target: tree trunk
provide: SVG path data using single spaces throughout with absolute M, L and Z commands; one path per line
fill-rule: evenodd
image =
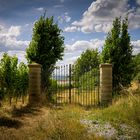
M 9 101 L 10 107 L 12 103 L 12 96 L 11 98 L 10 96 Z
M 24 104 L 24 96 L 22 96 L 22 104 Z
M 18 98 L 16 95 L 16 103 L 17 105 Z

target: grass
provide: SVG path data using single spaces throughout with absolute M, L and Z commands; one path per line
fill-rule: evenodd
M 112 126 L 118 130 L 118 132 L 122 133 L 120 129 L 120 125 L 125 124 L 128 126 L 131 126 L 131 128 L 135 128 L 135 132 L 129 135 L 133 135 L 135 139 L 139 139 L 140 137 L 140 132 L 139 134 L 140 128 L 140 91 L 135 91 L 138 93 L 136 95 L 131 92 L 127 93 L 127 95 L 119 97 L 112 105 L 107 108 L 102 108 L 91 111 L 87 119 L 92 120 L 97 120 L 101 123 L 104 123 L 109 122 Z
M 136 128 L 136 133 L 130 135 L 135 135 L 135 137 L 139 138 L 139 133 L 140 115 L 140 108 L 139 110 L 140 102 L 140 96 L 138 95 L 128 95 L 130 96 L 120 98 L 115 101 L 112 106 L 110 106 L 107 108 L 98 108 L 90 110 L 86 110 L 85 108 L 79 106 L 71 105 L 60 107 L 53 107 L 49 108 L 45 107 L 39 108 L 28 108 L 24 107 L 20 108 L 15 108 L 8 112 L 8 114 L 12 114 L 7 118 L 6 118 L 4 122 L 0 123 L 0 139 L 3 140 L 20 140 L 18 139 L 27 140 L 105 140 L 103 139 L 105 138 L 101 137 L 95 135 L 97 134 L 91 133 L 89 135 L 87 127 L 80 123 L 80 120 L 86 119 L 89 120 L 97 120 L 101 123 L 105 123 L 108 122 L 112 125 L 121 133 L 122 133 L 119 126 L 122 124 L 127 124 Z M 15 122 L 20 126 L 17 127 L 12 124 Z M 10 124 L 10 126 L 5 126 L 6 123 Z M 14 111 L 14 116 L 13 114 Z
M 140 129 L 140 91 L 137 91 L 133 93 L 128 91 L 125 96 L 122 96 L 114 100 L 112 105 L 106 108 L 95 108 L 88 110 L 84 107 L 73 105 L 57 106 L 34 108 L 30 108 L 27 106 L 22 106 L 18 104 L 14 107 L 10 107 L 7 105 L 4 107 L 0 108 L 0 140 L 103 140 L 106 138 L 100 136 L 100 137 L 95 134 L 95 132 L 91 133 L 88 132 L 88 126 L 83 125 L 80 120 L 92 120 L 94 123 L 91 125 L 95 125 L 96 121 L 95 120 L 102 124 L 108 122 L 117 130 L 119 134 L 128 133 L 121 130 L 120 125 L 125 124 L 137 130 L 129 135 L 134 136 L 133 139 L 140 139 L 140 133 L 139 135 Z
M 28 96 L 24 96 L 23 98 L 23 96 L 19 98 L 14 97 L 11 99 L 11 106 L 19 106 L 26 105 L 28 101 Z M 10 104 L 10 100 L 9 102 L 10 99 L 7 97 L 5 97 L 1 102 L 2 106 L 9 106 Z
M 86 128 L 79 122 L 79 120 L 82 114 L 82 110 L 81 110 L 77 108 L 73 107 L 72 106 L 73 110 L 70 109 L 66 107 L 67 108 L 62 108 L 65 110 L 56 110 L 50 111 L 48 118 L 48 121 L 45 122 L 45 125 L 43 121 L 42 124 L 37 128 L 38 132 L 46 132 L 42 134 L 41 135 L 45 134 L 44 135 L 44 137 L 49 140 L 49 139 L 58 140 L 92 140 L 102 139 L 104 138 L 95 137 L 93 133 L 93 135 L 88 135 Z
M 14 121 L 9 123 L 11 124 L 15 121 L 19 120 L 18 121 L 19 124 L 23 124 L 19 127 L 11 127 L 3 126 L 5 125 L 0 126 L 0 139 L 3 140 L 21 140 L 19 139 L 26 140 L 103 140 L 103 138 L 99 137 L 97 137 L 93 134 L 88 134 L 88 132 L 85 126 L 84 126 L 80 123 L 80 119 L 86 114 L 86 112 L 83 108 L 74 106 L 64 106 L 66 107 L 58 108 L 49 108 L 43 107 L 45 108 L 38 109 L 37 114 L 36 115 L 36 110 L 31 109 L 32 113 L 33 114 L 27 113 L 30 111 L 25 112 L 22 108 L 17 111 L 22 112 L 22 116 L 17 116 L 15 115 L 8 118 L 11 119 L 7 121 L 9 121 L 13 120 Z
M 15 119 L 13 119 L 9 117 L 0 117 L 0 126 L 2 126 L 10 128 L 20 128 L 22 125 L 23 124 L 19 121 Z
M 72 90 L 71 88 L 71 103 L 76 104 L 78 104 L 84 106 L 90 106 L 97 105 L 99 101 L 99 96 L 98 89 L 94 90 L 81 90 L 79 91 L 78 89 L 74 88 Z M 55 98 L 57 98 L 56 101 L 57 99 L 57 103 L 68 103 L 70 102 L 69 99 L 69 91 L 67 88 L 66 90 L 58 91 L 58 93 L 57 93 Z

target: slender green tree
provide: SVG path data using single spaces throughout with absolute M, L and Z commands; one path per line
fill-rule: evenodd
M 86 51 L 82 53 L 80 57 L 79 57 L 75 63 L 75 65 L 73 71 L 73 75 L 77 76 L 75 77 L 79 77 L 81 76 L 85 73 L 90 71 L 90 70 L 94 68 L 95 69 L 99 67 L 100 60 L 99 58 L 99 54 L 97 49 L 87 49 Z
M 34 62 L 38 63 L 42 65 L 42 90 L 43 92 L 47 90 L 49 87 L 49 78 L 52 72 L 57 61 L 62 59 L 64 48 L 64 38 L 61 34 L 61 30 L 56 23 L 54 23 L 53 17 L 49 18 L 47 17 L 46 19 L 45 15 L 43 16 L 41 16 L 38 21 L 35 22 L 33 30 L 32 40 L 29 45 L 29 46 L 26 51 L 27 55 L 28 62 L 30 63 Z
M 133 48 L 130 42 L 130 36 L 128 30 L 128 21 L 127 16 L 125 19 L 121 20 L 121 18 L 116 18 L 113 22 L 113 26 L 107 37 L 105 41 L 105 44 L 103 48 L 101 58 L 103 63 L 109 63 L 113 64 L 113 85 L 114 91 L 118 91 L 122 88 L 121 87 L 125 86 L 125 87 L 129 85 L 133 77 L 133 73 L 132 56 L 132 48 Z
M 11 105 L 11 100 L 16 97 L 16 100 L 19 97 L 23 96 L 27 93 L 28 83 L 28 69 L 26 65 L 22 62 L 18 65 L 18 58 L 15 56 L 10 56 L 6 53 L 5 52 L 1 60 L 0 61 L 0 99 L 1 101 L 4 97 L 8 97 Z
M 16 84 L 15 88 L 16 92 L 16 97 L 18 98 L 22 97 L 22 100 L 24 104 L 24 96 L 28 95 L 27 94 L 28 86 L 28 76 L 29 78 L 28 73 L 28 69 L 27 65 L 26 65 L 22 62 L 20 62 L 20 64 L 18 66 L 16 77 Z
M 11 100 L 14 94 L 16 86 L 16 74 L 17 70 L 18 58 L 15 56 L 12 57 L 10 56 L 6 53 L 3 56 L 2 60 L 1 58 L 1 67 L 2 77 L 1 86 L 6 95 L 9 97 L 10 104 L 11 104 Z

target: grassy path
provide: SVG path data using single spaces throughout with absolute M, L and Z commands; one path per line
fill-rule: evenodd
M 49 108 L 45 107 L 39 108 L 34 108 L 30 109 L 25 107 L 19 109 L 15 109 L 7 110 L 6 114 L 0 117 L 0 140 L 96 140 L 100 139 L 102 140 L 104 138 L 96 137 L 95 137 L 94 133 L 89 135 L 87 130 L 85 126 L 84 125 L 80 123 L 80 120 L 81 116 L 85 115 L 86 113 L 87 112 L 79 107 L 71 106 L 71 107 L 54 108 Z
M 72 105 L 57 107 L 50 107 L 30 108 L 26 107 L 14 108 L 4 107 L 6 108 L 0 108 L 0 140 L 102 140 L 106 139 L 106 140 L 110 139 L 117 140 L 139 140 L 140 138 L 140 92 L 139 91 L 132 93 L 128 93 L 126 95 L 114 100 L 113 104 L 111 106 L 104 108 L 93 108 L 89 110 L 82 107 Z

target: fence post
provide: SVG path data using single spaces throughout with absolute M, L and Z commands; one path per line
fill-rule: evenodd
M 33 106 L 37 106 L 40 105 L 42 97 L 41 99 L 41 65 L 36 63 L 34 63 L 29 65 L 28 64 L 29 70 L 29 105 Z
M 112 64 L 101 64 L 100 67 L 100 92 L 101 96 L 100 97 L 101 105 L 108 105 L 112 103 Z
M 69 64 L 69 101 L 71 104 L 71 64 Z

